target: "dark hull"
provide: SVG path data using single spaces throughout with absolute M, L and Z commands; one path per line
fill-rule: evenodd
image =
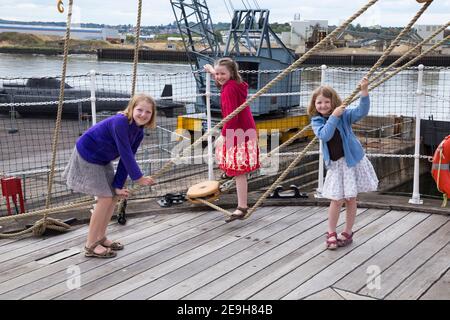
M 59 90 L 53 89 L 48 89 L 40 90 L 25 88 L 4 88 L 0 93 L 0 104 L 5 103 L 20 103 L 24 105 L 14 106 L 14 110 L 24 117 L 31 116 L 56 116 L 58 104 L 44 105 L 29 105 L 29 103 L 59 101 Z M 117 112 L 125 109 L 130 97 L 128 94 L 113 92 L 100 91 L 96 93 L 96 113 L 109 112 Z M 91 114 L 91 101 L 84 101 L 76 103 L 65 103 L 63 107 L 63 117 L 68 118 L 75 118 L 85 114 Z M 185 106 L 183 103 L 166 100 L 159 100 L 157 103 L 158 112 L 168 117 L 172 117 L 181 114 L 185 114 Z M 81 90 L 66 89 L 64 101 L 90 98 L 90 92 Z M 8 113 L 12 110 L 11 107 L 0 107 L 0 113 Z M 120 101 L 98 101 L 103 98 L 120 98 Z

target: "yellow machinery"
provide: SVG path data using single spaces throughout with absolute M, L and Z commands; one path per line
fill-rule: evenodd
M 270 135 L 278 132 L 279 134 L 280 143 L 284 143 L 286 141 L 304 127 L 310 123 L 310 120 L 307 114 L 292 114 L 280 118 L 258 117 L 255 118 L 256 125 L 260 138 L 264 134 Z M 193 139 L 194 135 L 194 132 L 199 132 L 204 133 L 206 130 L 206 115 L 203 113 L 197 113 L 199 114 L 183 115 L 178 116 L 177 121 L 177 131 L 179 133 L 188 131 Z M 306 139 L 314 136 L 313 130 L 307 130 L 300 138 Z M 212 118 L 212 126 L 220 120 Z M 196 136 L 201 136 L 197 134 Z

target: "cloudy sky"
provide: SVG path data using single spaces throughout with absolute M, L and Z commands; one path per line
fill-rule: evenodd
M 310 20 L 317 19 L 328 20 L 330 25 L 336 25 L 346 19 L 369 1 L 367 0 L 355 0 L 351 1 L 335 0 L 207 0 L 213 22 L 230 22 L 230 16 L 228 10 L 230 1 L 235 9 L 244 8 L 244 3 L 255 8 L 255 2 L 261 8 L 270 9 L 270 22 L 288 22 L 292 20 L 295 13 L 299 13 L 302 20 Z M 74 23 L 85 22 L 112 24 L 135 24 L 138 0 L 74 0 Z M 380 0 L 372 8 L 354 22 L 366 26 L 379 24 L 383 26 L 405 26 L 422 5 L 413 0 Z M 57 0 L 0 0 L 0 18 L 8 20 L 33 21 L 65 21 L 65 16 L 57 11 L 56 6 Z M 174 17 L 169 0 L 143 0 L 142 25 L 153 25 L 166 24 L 174 21 Z M 422 24 L 443 24 L 447 22 L 450 15 L 450 0 L 435 0 L 417 23 Z M 63 0 L 64 5 L 68 6 L 69 0 Z

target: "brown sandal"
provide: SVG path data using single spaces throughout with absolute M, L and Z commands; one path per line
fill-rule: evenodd
M 112 242 L 109 246 L 105 245 L 105 243 L 107 239 L 108 238 L 104 237 L 100 240 L 100 244 L 106 248 L 110 248 L 112 250 L 116 251 L 124 249 L 124 245 L 121 243 L 117 241 L 112 241 Z
M 353 232 L 350 233 L 352 234 L 345 233 L 347 232 L 342 232 L 339 238 L 337 238 L 338 243 L 337 241 L 339 247 L 344 247 L 350 245 L 353 241 Z
M 117 254 L 110 248 L 106 248 L 106 250 L 105 251 L 101 253 L 97 253 L 94 251 L 97 246 L 102 244 L 100 243 L 103 239 L 96 242 L 95 242 L 89 246 L 85 246 L 84 248 L 85 252 L 85 256 L 88 257 L 107 258 L 111 258 L 116 257 Z
M 225 222 L 228 223 L 238 219 L 240 220 L 244 220 L 246 215 L 248 211 L 248 208 L 245 208 L 237 207 L 237 210 L 241 211 L 243 213 L 239 214 L 232 214 L 227 218 L 226 218 Z
M 326 243 L 326 248 L 329 250 L 333 250 L 337 249 L 338 245 L 337 234 L 336 232 L 332 232 L 332 233 L 327 232 L 326 235 L 327 238 Z M 334 240 L 330 240 L 333 236 L 336 239 Z

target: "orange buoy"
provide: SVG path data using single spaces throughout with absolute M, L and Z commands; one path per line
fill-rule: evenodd
M 447 135 L 439 145 L 435 152 L 433 156 L 432 165 L 432 175 L 436 183 L 437 187 L 440 192 L 444 194 L 444 201 L 442 206 L 445 207 L 447 202 L 447 199 L 450 195 L 450 172 L 449 168 L 450 164 L 450 135 Z

